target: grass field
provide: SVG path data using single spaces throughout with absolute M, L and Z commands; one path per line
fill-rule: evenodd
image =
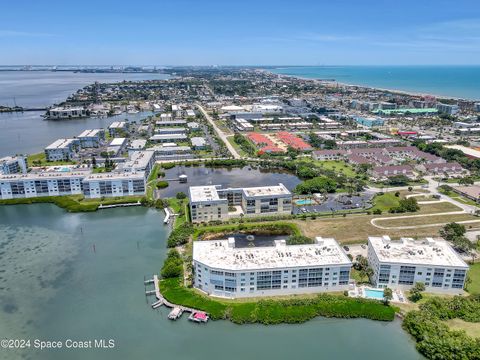
M 380 226 L 390 227 L 403 226 L 414 226 L 431 224 L 442 223 L 446 223 L 458 221 L 475 220 L 480 222 L 480 218 L 478 217 L 467 214 L 455 214 L 451 215 L 437 215 L 425 217 L 415 217 L 395 219 L 395 218 L 390 219 L 386 220 L 379 220 L 375 223 Z
M 357 174 L 352 167 L 347 164 L 343 161 L 314 161 L 315 164 L 325 169 L 331 170 L 342 173 L 348 177 L 355 177 Z
M 439 212 L 456 211 L 461 209 L 449 203 L 443 202 L 436 204 L 421 205 L 421 211 L 414 213 L 370 215 L 348 215 L 345 217 L 337 217 L 333 218 L 325 217 L 312 220 L 291 220 L 298 225 L 303 234 L 309 237 L 321 236 L 328 237 L 333 237 L 338 241 L 342 243 L 367 242 L 368 236 L 390 235 L 393 238 L 398 238 L 403 236 L 414 237 L 438 236 L 438 232 L 441 226 L 435 226 L 423 228 L 398 230 L 392 229 L 381 229 L 374 226 L 369 222 L 373 219 L 381 217 L 391 217 L 392 220 L 379 221 L 379 225 L 391 226 L 385 221 L 395 222 L 394 226 L 405 226 L 403 224 L 410 225 L 412 221 L 428 223 L 432 224 L 440 222 L 436 216 L 425 217 L 414 220 L 415 218 L 400 220 L 393 220 L 397 216 L 408 216 L 422 214 L 430 214 Z M 465 214 L 447 216 L 440 219 L 444 222 L 448 222 L 456 220 L 480 220 L 480 218 Z
M 244 157 L 248 157 L 249 155 L 234 141 L 234 137 L 232 136 L 228 136 L 230 137 L 227 137 L 228 142 L 234 147 L 239 154 L 240 156 Z
M 388 212 L 391 208 L 399 205 L 399 201 L 409 195 L 421 194 L 423 192 L 415 190 L 411 192 L 404 190 L 399 191 L 399 197 L 395 196 L 395 192 L 386 192 L 380 195 L 376 195 L 373 201 L 374 206 L 369 210 L 373 211 L 379 209 L 383 212 Z M 446 202 L 439 202 L 439 204 L 420 205 L 421 207 L 421 212 L 426 213 L 429 211 L 432 212 L 442 211 L 455 211 L 460 209 L 454 205 Z M 436 200 L 428 195 L 422 196 L 415 196 L 416 201 L 429 201 Z
M 446 323 L 451 329 L 456 330 L 464 330 L 467 334 L 468 335 L 475 338 L 480 338 L 480 327 L 479 323 L 467 322 L 461 319 L 455 318 L 453 319 L 447 320 Z
M 57 161 L 53 162 L 49 161 L 46 160 L 46 156 L 44 152 L 28 155 L 27 159 L 29 166 L 46 166 L 67 165 L 71 165 L 76 163 L 72 161 Z
M 471 294 L 478 295 L 480 295 L 480 263 L 474 263 L 476 264 L 470 266 L 470 271 L 469 269 L 468 275 L 471 280 L 467 287 L 467 291 Z

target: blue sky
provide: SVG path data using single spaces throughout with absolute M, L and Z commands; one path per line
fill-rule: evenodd
M 373 1 L 369 0 L 265 1 L 200 1 L 120 1 L 86 0 L 73 2 L 67 1 L 3 0 L 0 15 L 0 64 L 132 64 L 189 65 L 344 65 L 480 64 L 480 2 L 467 0 L 429 0 Z

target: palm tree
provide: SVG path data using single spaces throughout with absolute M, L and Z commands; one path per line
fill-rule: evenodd
M 387 305 L 389 304 L 389 302 L 393 297 L 393 293 L 392 289 L 391 289 L 387 287 L 384 290 L 383 294 L 384 304 Z

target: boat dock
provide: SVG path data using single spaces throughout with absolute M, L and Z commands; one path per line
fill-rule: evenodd
M 132 203 L 124 203 L 120 204 L 104 205 L 100 204 L 98 207 L 98 209 L 104 209 L 120 207 L 140 206 L 142 205 L 139 200 L 138 202 Z
M 189 320 L 194 322 L 205 323 L 209 320 L 208 314 L 202 311 L 195 309 L 171 303 L 163 297 L 160 291 L 158 275 L 154 275 L 152 279 L 144 280 L 144 285 L 146 286 L 151 284 L 155 285 L 153 290 L 145 290 L 145 296 L 155 295 L 157 301 L 151 304 L 152 309 L 156 309 L 163 305 L 167 307 L 172 309 L 168 316 L 169 319 L 174 320 L 179 319 L 184 312 L 190 313 Z

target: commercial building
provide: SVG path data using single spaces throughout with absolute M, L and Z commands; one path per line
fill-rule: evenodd
M 47 161 L 67 161 L 73 158 L 79 149 L 80 145 L 80 140 L 71 138 L 73 139 L 59 139 L 54 142 L 48 146 L 44 149 Z
M 403 238 L 397 241 L 393 241 L 387 236 L 368 238 L 368 258 L 369 264 L 373 271 L 372 281 L 374 286 L 405 289 L 411 288 L 416 282 L 423 282 L 428 292 L 445 292 L 456 293 L 461 292 L 464 286 L 468 266 L 447 242 L 428 238 L 423 241 L 416 241 L 410 238 Z
M 0 187 L 1 199 L 25 198 L 47 196 L 58 196 L 82 194 L 82 181 L 85 176 L 84 172 L 44 172 L 40 173 L 0 175 Z
M 368 118 L 358 117 L 354 120 L 359 124 L 368 127 L 376 127 L 383 126 L 384 124 L 384 120 L 377 118 Z
M 459 109 L 458 105 L 446 104 L 441 103 L 437 103 L 436 107 L 438 111 L 438 112 L 450 115 L 454 115 L 458 113 Z
M 145 172 L 124 172 L 122 173 L 105 173 L 91 174 L 83 178 L 83 192 L 86 198 L 116 197 L 119 196 L 141 196 L 145 194 L 146 183 Z
M 80 146 L 83 148 L 96 148 L 100 146 L 102 141 L 105 139 L 105 133 L 104 129 L 90 129 L 82 132 L 77 138 L 80 142 Z
M 87 117 L 88 115 L 87 110 L 82 107 L 57 107 L 48 110 L 45 116 L 48 119 L 57 119 L 72 118 L 76 118 Z
M 190 139 L 192 144 L 192 148 L 196 150 L 201 150 L 206 149 L 207 145 L 207 141 L 202 137 L 193 137 Z
M 191 218 L 193 223 L 226 220 L 231 217 L 248 216 L 264 216 L 287 215 L 292 213 L 292 194 L 281 182 L 279 185 L 273 186 L 242 188 L 233 188 L 221 189 L 221 185 L 196 186 L 190 187 L 189 191 Z
M 194 241 L 193 249 L 194 286 L 208 295 L 231 298 L 252 297 L 340 291 L 348 289 L 350 274 L 352 263 L 334 239 L 317 237 L 314 244 L 300 245 L 287 245 L 285 240 L 276 240 L 270 246 L 252 247 L 247 244 L 239 244 L 233 237 L 226 240 Z
M 4 175 L 19 173 L 27 173 L 28 165 L 26 156 L 22 156 L 16 155 L 18 156 L 11 157 L 11 156 L 0 158 L 0 174 L 6 174 Z

